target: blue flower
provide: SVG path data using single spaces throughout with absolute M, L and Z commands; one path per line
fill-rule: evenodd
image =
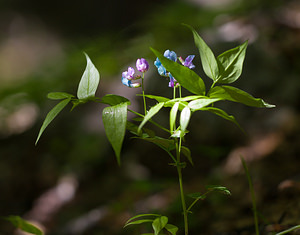
M 163 65 L 161 63 L 159 59 L 157 57 L 156 60 L 154 63 L 154 64 L 157 68 L 158 69 L 158 73 L 162 76 L 167 76 L 167 72 Z
M 164 57 L 165 57 L 175 62 L 177 61 L 177 55 L 174 51 L 166 50 L 164 53 Z

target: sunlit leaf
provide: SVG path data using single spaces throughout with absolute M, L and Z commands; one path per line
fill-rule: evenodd
M 140 214 L 135 216 L 134 216 L 127 220 L 124 226 L 125 227 L 129 225 L 129 223 L 130 223 L 135 220 L 139 218 L 146 217 L 156 217 L 154 218 L 159 217 L 161 216 L 158 214 Z M 153 221 L 153 220 L 154 219 L 150 220 Z
M 239 78 L 241 74 L 247 46 L 248 42 L 246 40 L 246 42 L 239 46 L 235 48 L 229 50 L 223 53 L 217 57 L 217 61 L 218 61 L 220 69 L 220 76 L 218 79 L 218 83 L 227 83 L 227 84 L 231 83 L 235 81 Z
M 4 217 L 4 219 L 10 221 L 15 227 L 20 229 L 25 232 L 27 232 L 31 234 L 38 235 L 43 235 L 43 233 L 40 229 L 35 226 L 31 224 L 27 221 L 18 216 L 6 216 L 8 217 Z
M 170 114 L 170 121 L 169 119 L 170 125 L 170 130 L 173 131 L 174 129 L 175 127 L 176 129 L 175 124 L 177 115 L 179 104 L 179 102 L 176 102 L 171 109 Z
M 68 93 L 62 92 L 50 92 L 50 94 L 49 92 L 47 96 L 49 99 L 58 100 L 62 99 L 71 98 L 75 96 L 73 95 Z
M 217 79 L 219 75 L 219 69 L 217 61 L 212 51 L 209 47 L 196 31 L 196 30 L 189 25 L 183 24 L 186 26 L 192 31 L 194 38 L 195 45 L 196 45 L 199 50 L 201 60 L 203 68 L 204 71 L 206 75 L 214 81 L 217 81 Z
M 130 105 L 130 101 L 126 98 L 118 95 L 110 94 L 106 94 L 108 95 L 103 96 L 100 102 L 106 104 L 110 105 L 112 106 L 117 105 L 121 103 L 128 103 L 126 104 Z
M 37 144 L 42 134 L 46 128 L 53 120 L 63 109 L 70 101 L 72 99 L 70 98 L 63 100 L 54 107 L 47 115 L 44 121 L 40 130 L 37 138 L 35 144 Z
M 168 221 L 168 219 L 166 216 L 162 216 L 157 218 L 153 221 L 152 226 L 154 230 L 154 234 L 156 235 L 159 235 L 160 231 L 165 227 Z
M 172 74 L 174 78 L 178 81 L 180 85 L 190 91 L 191 93 L 200 95 L 204 95 L 205 93 L 205 85 L 202 79 L 192 70 L 175 62 L 170 60 L 165 57 L 159 52 L 154 49 L 151 48 L 151 49 L 157 57 L 158 57 L 162 64 L 166 69 L 168 71 Z
M 217 86 L 213 88 L 212 88 L 209 94 L 210 99 L 211 98 L 217 98 L 225 100 L 227 100 L 244 104 L 250 106 L 257 107 L 261 107 L 272 108 L 276 105 L 272 105 L 265 102 L 261 99 L 259 98 L 255 98 L 248 93 L 244 91 L 234 87 L 230 86 Z
M 146 95 L 144 96 L 150 99 L 154 99 L 158 102 L 161 103 L 162 102 L 166 102 L 170 100 L 171 99 L 169 99 L 165 97 L 153 95 Z
M 100 75 L 98 71 L 86 53 L 84 53 L 86 57 L 87 63 L 86 69 L 85 70 L 83 74 L 78 87 L 77 94 L 78 99 L 85 99 L 89 97 L 94 97 L 100 80 Z
M 188 107 L 191 108 L 192 111 L 196 111 L 201 109 L 222 99 L 220 98 L 200 98 L 202 99 L 197 99 L 190 102 L 189 101 Z
M 167 224 L 165 227 L 165 229 L 173 235 L 177 235 L 176 234 L 178 230 L 178 227 L 175 226 L 171 224 Z
M 140 134 L 140 132 L 142 128 L 154 115 L 158 113 L 160 109 L 164 106 L 164 104 L 162 101 L 161 103 L 157 103 L 155 106 L 151 107 L 149 111 L 148 111 L 139 127 L 138 131 Z
M 181 131 L 184 132 L 185 132 L 186 129 L 190 120 L 191 114 L 190 108 L 188 106 L 184 108 L 181 113 L 180 118 L 180 123 Z
M 105 130 L 107 137 L 113 148 L 117 159 L 119 166 L 121 162 L 120 157 L 122 145 L 124 138 L 126 129 L 127 117 L 127 103 L 122 103 L 120 104 L 109 107 L 107 107 L 103 109 L 102 118 Z

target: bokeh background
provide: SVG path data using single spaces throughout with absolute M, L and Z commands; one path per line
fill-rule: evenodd
M 197 30 L 217 55 L 248 40 L 249 42 L 242 77 L 233 85 L 278 106 L 274 109 L 258 109 L 231 103 L 220 103 L 227 112 L 234 115 L 245 130 L 247 135 L 230 123 L 206 113 L 199 113 L 193 116 L 185 144 L 191 149 L 195 167 L 188 165 L 183 172 L 186 193 L 205 192 L 205 185 L 225 185 L 233 195 L 213 194 L 195 207 L 190 218 L 190 234 L 254 234 L 250 194 L 246 176 L 240 162 L 240 155 L 244 156 L 252 177 L 256 193 L 261 233 L 266 235 L 300 223 L 300 160 L 299 112 L 300 108 L 300 2 L 296 0 L 219 0 L 87 1 L 63 1 L 11 0 L 0 1 L 0 216 L 19 215 L 43 228 L 49 235 L 80 234 L 98 235 L 137 234 L 149 231 L 149 227 L 142 226 L 122 228 L 128 218 L 138 213 L 158 212 L 167 215 L 172 223 L 182 227 L 180 202 L 175 169 L 168 165 L 170 159 L 156 146 L 134 139 L 127 133 L 122 152 L 122 167 L 118 166 L 112 149 L 105 136 L 101 116 L 104 105 L 92 104 L 81 106 L 71 112 L 69 105 L 46 130 L 38 145 L 34 144 L 40 127 L 47 113 L 57 102 L 46 99 L 47 93 L 54 91 L 63 91 L 76 94 L 78 84 L 85 67 L 84 51 L 88 54 L 102 75 L 97 96 L 113 93 L 132 99 L 132 109 L 141 111 L 141 98 L 135 96 L 141 90 L 127 88 L 121 84 L 121 72 L 134 64 L 137 58 L 146 57 L 151 67 L 146 76 L 146 93 L 171 97 L 172 93 L 166 80 L 158 75 L 153 63 L 155 58 L 149 48 L 153 47 L 162 52 L 167 49 L 173 50 L 184 57 L 195 53 L 196 70 L 209 85 L 211 81 L 204 75 L 191 32 L 180 23 L 190 24 Z M 11 225 L 2 220 L 0 224 L 0 234 L 18 234 Z M 167 125 L 167 112 L 162 112 L 157 121 Z

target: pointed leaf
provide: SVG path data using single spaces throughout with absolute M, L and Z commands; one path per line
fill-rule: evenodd
M 142 128 L 155 114 L 159 112 L 159 111 L 164 105 L 164 104 L 162 101 L 161 103 L 157 103 L 155 106 L 151 107 L 152 108 L 148 111 L 139 127 L 138 131 L 140 134 L 140 132 Z
M 248 93 L 244 91 L 234 87 L 230 86 L 218 86 L 213 88 L 212 88 L 210 92 L 209 93 L 209 97 L 212 98 L 219 98 L 225 100 L 227 100 L 244 104 L 249 106 L 256 107 L 261 107 L 272 108 L 276 106 L 267 103 L 261 99 L 259 98 L 255 98 Z
M 225 187 L 224 186 L 216 185 L 209 185 L 205 187 L 208 189 L 206 190 L 213 191 L 217 191 L 223 193 L 227 195 L 231 195 L 230 191 Z
M 243 130 L 238 123 L 234 117 L 235 116 L 229 115 L 224 111 L 218 108 L 212 107 L 204 107 L 206 108 L 202 108 L 201 111 L 208 111 L 221 117 L 225 119 L 234 123 L 235 124 L 244 132 Z
M 180 118 L 180 123 L 181 131 L 184 132 L 185 132 L 186 129 L 190 120 L 191 114 L 190 108 L 187 106 L 182 110 Z
M 144 219 L 140 220 L 136 220 L 132 222 L 127 223 L 124 227 L 126 227 L 132 225 L 136 225 L 144 223 L 149 223 L 153 222 L 153 219 Z
M 157 218 L 153 221 L 152 226 L 154 230 L 154 234 L 157 235 L 159 235 L 160 231 L 165 227 L 168 221 L 168 218 L 166 216 L 162 216 L 158 218 Z
M 173 129 L 177 127 L 175 125 L 178 109 L 179 105 L 179 102 L 176 102 L 171 109 L 170 114 L 170 130 L 173 131 L 175 130 Z
M 181 153 L 188 159 L 192 166 L 193 165 L 194 165 L 192 158 L 190 149 L 184 146 L 182 146 L 181 149 Z
M 180 85 L 188 90 L 192 93 L 200 95 L 204 95 L 205 93 L 205 85 L 202 79 L 192 70 L 175 62 L 170 60 L 165 57 L 159 52 L 152 48 L 151 49 L 157 57 L 158 57 L 162 64 L 166 69 L 166 70 L 170 72 L 173 76 L 180 84 Z
M 217 61 L 212 51 L 205 42 L 195 30 L 191 26 L 184 24 L 186 26 L 192 31 L 194 38 L 195 45 L 196 45 L 199 50 L 201 60 L 203 68 L 204 71 L 206 75 L 214 81 L 217 81 L 217 79 L 219 75 L 219 69 Z
M 177 235 L 176 234 L 178 230 L 178 227 L 175 226 L 171 224 L 167 224 L 165 227 L 165 229 L 173 235 Z
M 161 103 L 162 102 L 166 102 L 170 100 L 171 99 L 169 99 L 165 97 L 153 95 L 146 95 L 144 96 L 151 99 L 155 99 L 157 102 Z
M 106 104 L 110 105 L 112 106 L 117 105 L 121 103 L 128 103 L 128 105 L 130 105 L 130 101 L 126 98 L 118 95 L 110 94 L 106 94 L 108 95 L 103 96 L 100 102 Z
M 105 130 L 107 137 L 113 148 L 117 159 L 118 164 L 120 165 L 120 156 L 122 145 L 124 138 L 126 129 L 127 117 L 127 103 L 123 103 L 109 107 L 107 107 L 103 109 L 102 118 Z
M 77 92 L 77 97 L 80 99 L 85 99 L 89 97 L 94 97 L 100 80 L 100 76 L 98 71 L 86 53 L 84 53 L 86 57 L 87 63 L 86 69 L 85 70 L 80 81 Z
M 162 215 L 156 214 L 140 214 L 132 217 L 128 220 L 126 221 L 128 222 L 126 222 L 124 227 L 129 223 L 134 220 L 138 218 L 145 217 L 159 217 Z
M 25 232 L 27 232 L 31 234 L 38 235 L 43 235 L 43 232 L 38 228 L 18 216 L 7 216 L 9 217 L 4 217 L 4 219 L 10 221 L 15 227 L 20 229 Z
M 63 100 L 54 107 L 47 115 L 43 123 L 38 135 L 37 139 L 35 143 L 35 145 L 37 144 L 42 134 L 46 128 L 53 120 L 63 109 L 70 101 L 72 99 L 70 98 Z
M 63 99 L 70 98 L 74 97 L 74 95 L 63 92 L 50 92 L 52 93 L 48 93 L 47 97 L 50 99 L 57 100 Z
M 235 81 L 239 78 L 241 74 L 247 46 L 248 45 L 248 41 L 246 41 L 246 42 L 239 46 L 223 53 L 217 57 L 217 61 L 218 61 L 220 69 L 220 75 L 218 81 L 218 83 L 227 83 L 227 84 L 231 83 Z
M 201 109 L 217 101 L 221 100 L 221 98 L 203 98 L 195 100 L 194 100 L 190 102 L 189 101 L 188 107 L 192 109 L 192 111 L 196 111 Z

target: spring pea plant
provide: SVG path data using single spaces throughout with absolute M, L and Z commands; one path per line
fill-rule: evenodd
M 186 197 L 183 187 L 183 179 L 182 172 L 186 165 L 186 161 L 193 165 L 192 155 L 188 147 L 184 146 L 184 139 L 188 132 L 188 125 L 193 114 L 199 111 L 212 113 L 229 121 L 240 127 L 234 116 L 230 115 L 222 109 L 216 107 L 215 103 L 222 101 L 229 101 L 241 103 L 248 106 L 270 108 L 275 107 L 259 98 L 255 98 L 246 92 L 230 85 L 239 78 L 241 74 L 247 46 L 246 42 L 215 57 L 211 49 L 191 26 L 186 25 L 192 32 L 195 44 L 199 51 L 204 72 L 211 80 L 211 86 L 207 89 L 201 77 L 192 70 L 195 66 L 193 63 L 194 55 L 188 55 L 185 60 L 173 51 L 167 50 L 163 54 L 152 48 L 151 49 L 156 57 L 154 64 L 159 74 L 169 80 L 169 86 L 173 91 L 173 98 L 145 94 L 144 83 L 145 75 L 149 68 L 149 63 L 143 58 L 136 60 L 137 74 L 132 66 L 122 73 L 122 83 L 130 88 L 138 88 L 142 90 L 143 108 L 143 114 L 129 109 L 130 101 L 124 97 L 112 94 L 108 94 L 100 98 L 95 97 L 100 78 L 99 73 L 86 53 L 87 65 L 79 84 L 77 92 L 77 96 L 63 92 L 52 92 L 48 94 L 48 98 L 61 101 L 48 113 L 37 137 L 36 145 L 45 129 L 52 121 L 69 103 L 73 104 L 72 109 L 89 101 L 107 104 L 108 106 L 103 109 L 102 118 L 107 137 L 115 153 L 118 164 L 121 165 L 121 150 L 126 130 L 130 131 L 135 137 L 155 144 L 165 151 L 172 161 L 171 165 L 177 168 L 179 188 L 183 214 L 184 228 L 184 234 L 188 235 L 189 231 L 188 224 L 188 215 L 192 208 L 199 200 L 203 199 L 211 192 L 215 191 L 230 194 L 229 190 L 225 187 L 219 186 L 208 186 L 206 194 L 194 193 L 190 194 L 194 201 L 188 206 L 186 202 Z M 153 232 L 148 234 L 158 235 L 163 234 L 170 234 L 175 235 L 180 228 L 168 222 L 168 217 L 158 214 L 140 214 L 127 221 L 125 226 L 147 223 L 152 224 Z M 165 127 L 152 119 L 164 108 L 169 109 L 169 126 Z M 157 136 L 152 129 L 146 128 L 146 124 L 154 125 L 162 130 L 163 136 Z M 156 104 L 147 110 L 146 99 L 156 100 Z M 127 112 L 133 112 L 137 117 L 134 122 L 127 119 Z M 181 92 L 183 88 L 189 91 L 191 95 L 183 97 Z

